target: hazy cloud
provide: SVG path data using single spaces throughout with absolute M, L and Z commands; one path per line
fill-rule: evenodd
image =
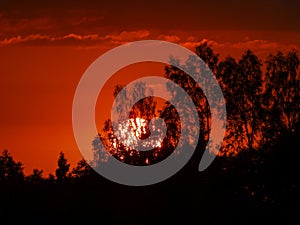
M 112 35 L 110 34 L 105 36 L 104 38 L 106 39 L 110 39 L 114 41 L 130 41 L 134 40 L 141 39 L 148 37 L 150 34 L 151 33 L 147 30 L 140 30 L 136 31 L 123 31 L 120 33 L 116 35 Z
M 33 34 L 26 36 L 17 35 L 16 37 L 6 38 L 0 41 L 0 46 L 6 45 L 23 44 L 33 44 L 37 43 L 42 44 L 56 43 L 58 44 L 62 42 L 60 41 L 68 41 L 72 42 L 72 40 L 75 40 L 83 42 L 86 41 L 98 41 L 103 40 L 97 34 L 81 35 L 79 35 L 71 33 L 60 37 L 56 37 L 48 35 L 34 34 Z
M 142 39 L 148 37 L 151 33 L 147 30 L 140 30 L 138 31 L 124 31 L 119 34 L 110 34 L 103 36 L 98 35 L 100 34 L 87 34 L 83 35 L 72 33 L 61 36 L 57 36 L 38 34 L 31 34 L 26 36 L 24 35 L 18 35 L 13 37 L 7 38 L 0 40 L 0 46 L 13 45 L 19 44 L 28 45 L 68 45 L 95 45 L 104 44 L 110 41 L 114 43 L 119 43 L 121 44 L 126 42 L 131 41 Z
M 54 35 L 40 34 L 18 35 L 7 38 L 0 39 L 0 46 L 24 45 L 29 46 L 68 46 L 97 47 L 101 46 L 109 49 L 121 44 L 144 39 L 152 39 L 168 41 L 179 44 L 193 51 L 195 50 L 195 47 L 205 42 L 212 46 L 214 50 L 224 56 L 232 55 L 236 57 L 241 55 L 245 51 L 249 49 L 263 57 L 271 52 L 284 51 L 288 51 L 292 49 L 299 49 L 299 43 L 283 42 L 266 39 L 252 39 L 248 36 L 239 37 L 239 39 L 222 41 L 221 39 L 216 40 L 212 38 L 197 38 L 202 35 L 187 35 L 183 36 L 171 34 L 162 34 L 143 29 L 144 30 L 124 31 L 117 33 L 110 33 L 102 35 L 96 33 L 88 34 L 71 33 L 63 35 Z
M 182 39 L 178 36 L 176 35 L 166 35 L 162 34 L 158 36 L 157 39 L 171 42 L 178 42 Z

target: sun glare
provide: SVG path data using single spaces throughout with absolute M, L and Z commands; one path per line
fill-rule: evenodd
M 134 149 L 139 150 L 140 147 L 145 148 L 160 148 L 163 140 L 161 137 L 154 138 L 147 140 L 147 138 L 144 139 L 143 137 L 147 137 L 151 134 L 150 133 L 148 125 L 147 120 L 138 117 L 136 118 L 132 118 L 123 123 L 119 124 L 117 129 L 116 132 L 117 136 L 121 138 L 121 142 L 129 149 Z M 151 129 L 155 131 L 155 126 L 152 126 Z M 118 144 L 114 143 L 113 143 L 114 147 Z

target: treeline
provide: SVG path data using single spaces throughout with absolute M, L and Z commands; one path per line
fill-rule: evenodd
M 171 178 L 159 184 L 141 187 L 129 187 L 110 182 L 96 173 L 82 159 L 73 170 L 62 152 L 59 157 L 55 174 L 46 178 L 42 177 L 42 170 L 35 169 L 32 174 L 25 176 L 21 162 L 16 162 L 8 152 L 4 151 L 0 157 L 0 196 L 1 200 L 0 211 L 0 224 L 12 224 L 16 222 L 26 224 L 56 224 L 59 220 L 61 224 L 147 224 L 181 224 L 185 223 L 199 225 L 199 221 L 208 224 L 221 224 L 225 223 L 236 224 L 282 224 L 291 225 L 299 223 L 300 181 L 299 175 L 300 169 L 299 158 L 300 134 L 298 130 L 298 133 L 281 135 L 274 144 L 258 151 L 242 151 L 234 156 L 218 156 L 206 171 L 200 173 L 195 166 L 188 165 Z
M 299 128 L 300 120 L 300 95 L 299 58 L 297 53 L 294 49 L 286 53 L 280 52 L 269 55 L 264 62 L 256 56 L 252 51 L 248 50 L 238 59 L 229 56 L 222 60 L 207 42 L 206 42 L 196 47 L 196 53 L 205 63 L 215 75 L 224 95 L 227 110 L 226 133 L 221 148 L 221 155 L 232 156 L 243 151 L 263 150 L 275 144 L 277 139 L 283 135 L 295 134 Z M 151 151 L 143 152 L 128 148 L 118 141 L 112 127 L 111 121 L 107 120 L 100 136 L 106 148 L 101 148 L 96 137 L 93 143 L 95 159 L 105 158 L 104 153 L 107 149 L 113 156 L 126 163 L 136 165 L 146 165 L 160 161 L 170 154 L 177 145 L 181 136 L 180 129 L 181 125 L 177 110 L 169 102 L 165 102 L 163 109 L 155 115 L 165 120 L 167 127 L 167 136 L 161 146 Z M 200 70 L 199 77 L 206 85 L 201 87 L 187 74 L 175 66 L 165 66 L 165 77 L 175 82 L 186 91 L 193 101 L 197 109 L 200 127 L 200 135 L 199 140 L 191 140 L 197 143 L 198 161 L 208 143 L 211 129 L 211 109 L 201 88 L 205 88 L 207 92 L 214 93 L 214 88 L 201 74 L 207 70 L 201 65 L 197 65 L 197 61 L 191 56 L 182 66 L 188 71 L 194 72 Z M 146 120 L 150 120 L 156 112 L 157 101 L 152 97 L 147 97 L 135 104 L 130 113 L 133 119 L 137 116 Z M 194 120 L 189 113 L 190 109 L 184 107 L 184 100 L 181 94 L 173 90 L 171 86 L 167 86 L 174 102 L 181 102 L 180 106 L 186 112 L 185 119 L 190 126 L 185 129 L 194 130 Z M 132 93 L 126 93 L 126 98 L 119 101 L 130 101 L 132 96 L 142 96 L 146 91 L 145 84 L 138 84 Z M 124 109 L 122 104 L 116 113 L 126 118 L 128 109 Z M 122 90 L 123 86 L 115 86 L 114 97 Z M 218 99 L 216 99 L 214 109 L 218 110 Z M 181 63 L 175 59 L 174 64 Z M 183 143 L 188 145 L 191 143 Z
M 266 160 L 265 155 L 272 154 L 272 150 L 281 138 L 298 137 L 300 128 L 300 94 L 299 59 L 296 50 L 289 51 L 285 54 L 281 52 L 269 55 L 264 63 L 252 51 L 247 50 L 238 61 L 230 56 L 221 61 L 218 55 L 207 42 L 196 47 L 196 53 L 206 64 L 216 76 L 224 94 L 226 102 L 227 114 L 226 133 L 219 158 L 227 162 L 223 169 L 234 168 L 236 163 L 246 161 L 251 164 L 261 166 Z M 0 157 L 0 183 L 18 183 L 22 182 L 33 183 L 49 182 L 54 183 L 70 183 L 97 176 L 93 170 L 84 159 L 80 160 L 75 167 L 71 170 L 68 162 L 63 153 L 60 153 L 57 163 L 57 169 L 47 177 L 43 177 L 43 170 L 34 169 L 30 175 L 24 176 L 22 162 L 16 162 L 6 149 Z M 166 78 L 173 80 L 187 92 L 197 107 L 201 131 L 197 149 L 190 163 L 191 169 L 196 169 L 209 137 L 210 129 L 210 108 L 201 88 L 186 74 L 175 66 L 169 66 L 165 68 Z M 156 150 L 143 153 L 148 155 L 141 157 L 138 151 L 134 154 L 130 151 L 124 152 L 124 146 L 118 144 L 108 150 L 116 157 L 120 159 L 126 154 L 128 163 L 139 165 L 140 160 L 142 166 L 147 156 L 153 162 L 157 159 L 162 159 L 178 142 L 181 134 L 177 132 L 180 125 L 176 109 L 167 102 L 158 116 L 164 118 L 168 126 L 168 140 L 163 142 L 162 147 L 168 150 L 160 152 Z M 149 117 L 154 113 L 156 105 L 154 98 L 145 99 L 136 105 L 132 115 L 141 117 L 144 113 Z M 110 145 L 104 144 L 106 147 L 115 145 L 116 139 L 112 132 L 111 124 L 107 120 L 104 130 L 108 134 L 106 138 Z M 192 58 L 183 65 L 190 70 L 196 70 L 197 66 Z M 123 88 L 118 85 L 115 95 Z M 104 150 L 95 147 L 95 152 Z M 145 90 L 139 86 L 138 91 Z M 246 154 L 249 159 L 244 159 Z M 176 98 L 176 92 L 173 97 Z M 206 88 L 210 88 L 208 84 Z
M 280 52 L 274 54 L 270 54 L 264 62 L 258 58 L 251 50 L 247 50 L 238 60 L 229 56 L 220 61 L 219 55 L 213 51 L 212 47 L 206 42 L 196 47 L 196 54 L 202 59 L 215 75 L 222 89 L 226 103 L 227 114 L 226 133 L 222 148 L 223 154 L 233 154 L 245 150 L 257 150 L 265 147 L 265 145 L 272 145 L 281 135 L 294 133 L 299 129 L 300 115 L 300 91 L 299 58 L 296 51 L 292 50 L 286 53 Z M 166 67 L 166 77 L 172 80 L 182 87 L 191 97 L 198 108 L 199 120 L 201 127 L 201 140 L 208 140 L 210 129 L 211 120 L 210 113 L 210 108 L 201 88 L 206 88 L 206 91 L 211 91 L 213 94 L 213 87 L 209 83 L 204 87 L 200 87 L 196 85 L 195 81 L 188 76 L 181 70 L 174 66 Z M 199 67 L 191 57 L 183 66 L 190 71 L 196 71 Z
M 4 150 L 0 156 L 0 185 L 6 184 L 10 184 L 19 185 L 27 183 L 33 184 L 52 183 L 59 183 L 57 184 L 77 182 L 82 179 L 86 179 L 91 176 L 95 173 L 92 169 L 84 159 L 80 160 L 75 167 L 71 171 L 70 164 L 62 151 L 60 154 L 57 163 L 57 168 L 54 176 L 51 172 L 46 178 L 43 174 L 43 170 L 37 169 L 33 169 L 32 173 L 26 176 L 24 173 L 24 167 L 22 163 L 15 160 L 12 156 L 8 151 L 9 150 Z

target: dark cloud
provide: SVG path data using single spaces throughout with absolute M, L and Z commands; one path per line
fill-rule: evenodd
M 14 36 L 18 34 L 24 34 L 28 35 L 33 33 L 54 34 L 61 35 L 71 33 L 80 33 L 84 34 L 95 33 L 102 34 L 115 31 L 143 29 L 178 30 L 205 30 L 210 29 L 214 30 L 218 29 L 223 30 L 261 30 L 284 31 L 300 31 L 300 15 L 298 11 L 300 7 L 300 1 L 285 1 L 281 0 L 265 1 L 255 0 L 249 1 L 227 0 L 228 1 L 218 0 L 205 1 L 197 0 L 173 1 L 97 1 L 73 1 L 69 0 L 63 1 L 19 1 L 12 0 L 0 2 L 0 32 L 1 37 L 5 37 Z

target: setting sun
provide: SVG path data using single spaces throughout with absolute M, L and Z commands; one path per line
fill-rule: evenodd
M 148 138 L 151 134 L 147 120 L 137 117 L 136 118 L 132 118 L 127 120 L 126 122 L 118 124 L 116 132 L 116 136 L 120 138 L 123 145 L 124 143 L 126 151 L 127 150 L 132 150 L 134 149 L 139 150 L 139 148 L 147 148 L 149 149 L 160 148 L 162 144 L 163 138 L 159 137 L 158 136 L 155 140 L 153 139 L 147 140 Z M 117 139 L 115 138 L 113 143 L 112 143 L 115 148 L 117 145 Z M 153 123 L 151 128 L 153 130 L 157 129 Z

